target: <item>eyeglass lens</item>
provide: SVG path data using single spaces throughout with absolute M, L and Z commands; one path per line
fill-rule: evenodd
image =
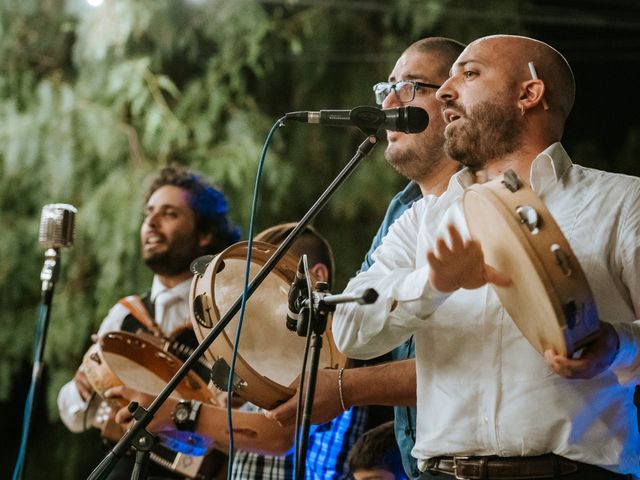
M 413 100 L 415 96 L 415 89 L 416 87 L 414 83 L 406 81 L 403 81 L 395 83 L 382 82 L 375 85 L 374 90 L 377 104 L 381 105 L 386 97 L 394 90 L 398 101 L 403 102 L 409 102 Z

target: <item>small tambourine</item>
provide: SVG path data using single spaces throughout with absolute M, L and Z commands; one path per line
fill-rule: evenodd
M 122 331 L 115 331 L 107 333 L 87 351 L 83 359 L 82 368 L 94 390 L 102 397 L 109 388 L 123 384 L 136 390 L 155 395 L 161 391 L 184 363 L 172 354 L 161 349 L 156 343 L 141 336 Z M 183 399 L 196 400 L 212 404 L 217 404 L 215 397 L 205 383 L 194 372 L 188 372 L 186 376 L 180 383 L 172 396 Z M 129 403 L 116 400 L 115 408 L 119 408 Z

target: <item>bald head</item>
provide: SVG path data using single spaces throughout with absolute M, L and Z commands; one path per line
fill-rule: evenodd
M 516 158 L 528 159 L 562 138 L 565 123 L 574 102 L 575 89 L 573 75 L 564 57 L 547 44 L 526 37 L 499 35 L 477 39 L 467 46 L 452 66 L 450 78 L 442 84 L 436 95 L 443 107 L 443 116 L 447 125 L 445 129 L 445 151 L 454 159 L 475 170 L 480 170 L 503 161 L 513 162 Z
M 566 120 L 573 106 L 575 97 L 575 82 L 572 70 L 563 55 L 546 43 L 530 38 L 511 35 L 495 35 L 478 39 L 471 43 L 465 51 L 480 50 L 491 55 L 503 65 L 505 74 L 510 75 L 515 84 L 532 78 L 528 63 L 533 62 L 539 79 L 543 81 L 545 88 L 544 97 L 549 106 L 549 113 L 554 116 L 563 124 Z

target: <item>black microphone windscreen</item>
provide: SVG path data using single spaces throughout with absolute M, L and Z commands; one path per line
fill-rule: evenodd
M 421 108 L 412 106 L 408 106 L 401 109 L 405 117 L 402 121 L 403 125 L 406 125 L 406 129 L 402 129 L 405 133 L 418 133 L 424 131 L 427 127 L 429 123 L 429 118 L 427 112 Z

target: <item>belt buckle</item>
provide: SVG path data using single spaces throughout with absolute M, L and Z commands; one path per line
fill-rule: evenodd
M 454 478 L 457 480 L 471 480 L 467 477 L 464 477 L 459 475 L 458 470 L 458 461 L 461 460 L 467 460 L 471 458 L 470 456 L 453 456 L 452 458 L 453 464 L 453 468 Z

